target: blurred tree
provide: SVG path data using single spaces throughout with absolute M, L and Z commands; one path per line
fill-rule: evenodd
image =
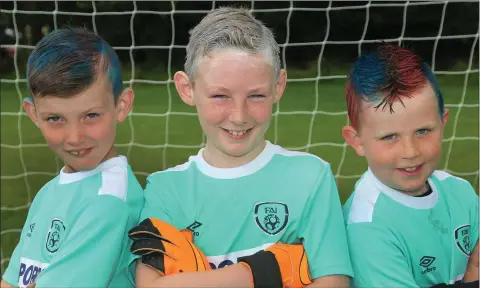
M 464 3 L 452 2 L 447 4 L 443 25 L 440 25 L 444 4 L 409 5 L 405 11 L 403 6 L 395 7 L 378 7 L 379 1 L 372 2 L 373 6 L 368 9 L 368 21 L 365 1 L 335 1 L 331 2 L 317 1 L 293 2 L 294 8 L 335 8 L 327 11 L 294 11 L 290 15 L 288 10 L 277 12 L 255 12 L 256 16 L 274 30 L 278 43 L 283 44 L 287 39 L 287 22 L 288 24 L 289 43 L 320 42 L 326 39 L 328 23 L 329 28 L 327 41 L 357 41 L 361 39 L 365 25 L 369 25 L 364 39 L 395 39 L 400 36 L 403 28 L 405 37 L 437 37 L 440 27 L 443 35 L 458 35 L 478 33 L 479 19 L 479 8 L 476 2 Z M 132 43 L 131 25 L 133 24 L 133 36 L 136 46 L 152 46 L 187 45 L 189 32 L 206 13 L 178 13 L 184 10 L 210 10 L 213 2 L 216 7 L 229 4 L 231 2 L 191 1 L 136 1 L 47 1 L 43 2 L 19 1 L 16 9 L 32 11 L 53 11 L 57 5 L 59 11 L 92 13 L 94 9 L 99 13 L 108 11 L 125 12 L 120 15 L 98 15 L 94 17 L 87 15 L 57 14 L 57 25 L 83 26 L 93 30 L 93 19 L 100 35 L 114 46 L 130 47 Z M 442 40 L 438 43 L 436 60 L 450 66 L 459 61 L 467 62 L 473 40 L 465 38 L 453 40 Z M 26 25 L 30 25 L 32 36 L 31 43 L 36 44 L 42 37 L 42 27 L 50 26 L 54 30 L 54 18 L 49 15 L 16 13 L 16 20 L 19 30 L 23 31 Z M 299 47 L 287 47 L 288 66 L 305 68 L 316 62 L 322 45 L 311 45 Z M 166 65 L 168 60 L 168 50 L 154 49 L 137 49 L 135 53 L 135 64 L 147 66 Z M 324 54 L 325 63 L 349 62 L 357 56 L 357 45 L 330 45 L 328 53 Z M 427 60 L 431 61 L 434 40 L 427 41 L 406 41 L 405 45 L 412 47 Z M 290 2 L 279 1 L 254 1 L 254 9 L 267 9 L 290 8 Z M 0 23 L 8 27 L 12 26 L 11 13 L 1 13 Z M 184 53 L 173 53 L 172 63 L 177 66 L 182 65 L 184 60 Z M 13 2 L 3 1 L 0 5 L 1 9 L 13 10 Z M 131 14 L 135 6 L 137 11 L 157 11 L 163 13 L 136 13 L 133 18 Z M 122 61 L 131 61 L 128 52 L 121 52 L 120 56 Z M 250 7 L 252 1 L 246 1 L 236 5 Z M 338 7 L 354 7 L 357 9 L 338 9 Z M 402 18 L 406 10 L 406 26 Z M 362 49 L 372 46 L 364 43 Z M 404 1 L 386 2 L 391 3 L 405 3 Z M 176 13 L 170 14 L 174 7 Z M 172 29 L 176 30 L 172 36 Z

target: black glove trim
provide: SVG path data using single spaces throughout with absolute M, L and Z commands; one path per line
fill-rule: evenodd
M 165 255 L 162 253 L 154 252 L 155 253 L 150 253 L 142 256 L 142 258 L 141 262 L 146 265 L 151 267 L 157 270 L 163 274 L 165 273 L 164 259 Z
M 138 225 L 129 230 L 128 235 L 132 240 L 147 239 L 159 239 L 163 241 L 165 241 L 174 245 L 176 245 L 170 241 L 170 240 L 163 237 L 158 230 L 153 224 L 149 218 L 148 218 L 144 220 Z
M 469 282 L 460 282 L 451 284 L 441 283 L 435 285 L 430 287 L 431 288 L 478 288 L 479 286 L 479 280 L 475 280 L 477 281 Z
M 269 251 L 263 251 L 263 250 L 251 255 L 238 258 L 238 262 L 243 262 L 249 265 L 250 269 L 251 269 L 254 282 L 254 288 L 283 288 L 283 280 L 281 274 L 280 268 L 274 254 Z

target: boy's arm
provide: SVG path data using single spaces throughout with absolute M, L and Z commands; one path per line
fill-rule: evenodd
M 350 279 L 353 275 L 348 248 L 342 209 L 335 180 L 329 165 L 327 165 L 319 178 L 317 190 L 313 193 L 308 201 L 302 216 L 302 219 L 299 225 L 299 236 L 303 239 L 303 243 L 308 259 L 311 277 L 315 281 L 310 285 L 317 287 L 325 286 L 336 287 L 344 286 L 348 287 Z
M 169 224 L 158 219 L 148 218 L 129 231 L 129 237 L 134 240 L 131 249 L 133 253 L 142 257 L 137 275 L 137 286 L 157 285 L 164 286 L 175 286 L 182 283 L 188 286 L 191 282 L 200 285 L 215 286 L 248 285 L 245 279 L 251 279 L 250 283 L 257 287 L 278 287 L 282 286 L 303 287 L 311 283 L 306 255 L 303 245 L 290 245 L 278 243 L 256 253 L 238 258 L 238 264 L 217 270 L 211 272 L 210 265 L 204 255 L 193 243 L 192 233 L 185 230 L 181 231 Z M 201 271 L 209 271 L 201 275 Z M 248 274 L 241 272 L 249 270 Z
M 463 280 L 465 282 L 469 282 L 478 281 L 479 279 L 479 258 L 478 241 L 475 245 L 475 247 L 471 253 L 470 256 Z
M 371 223 L 354 223 L 347 225 L 347 235 L 349 247 L 354 273 L 353 281 L 355 286 L 370 287 L 418 287 L 411 272 L 407 261 L 394 237 L 389 232 L 387 227 L 380 227 Z
M 13 288 L 16 286 L 13 286 L 8 283 L 4 280 L 2 279 L 1 281 L 0 288 Z
M 236 264 L 220 269 L 201 272 L 182 273 L 173 275 L 162 276 L 155 270 L 143 264 L 138 259 L 136 271 L 136 287 L 189 287 L 212 286 L 235 287 L 253 287 L 252 276 L 248 268 L 241 264 Z M 147 218 L 155 218 L 166 222 L 180 229 L 185 228 L 181 226 L 184 221 L 183 211 L 176 194 L 170 193 L 160 181 L 160 177 L 157 177 L 153 174 L 147 178 L 147 183 L 144 194 L 145 196 L 145 205 L 140 218 L 140 222 Z
M 479 199 L 473 188 L 470 184 L 473 199 L 469 202 L 473 204 L 472 205 L 470 219 L 471 219 L 470 234 L 470 243 L 471 247 L 473 247 L 470 254 L 470 258 L 466 269 L 463 280 L 464 282 L 479 281 L 479 261 L 478 238 L 479 240 L 478 231 L 478 221 L 479 217 L 478 212 L 478 203 Z
M 325 276 L 315 279 L 312 284 L 311 284 L 307 286 L 308 288 L 333 287 L 350 287 L 350 278 L 346 276 L 342 275 L 332 275 L 328 276 Z
M 136 274 L 136 286 L 139 287 L 183 287 L 217 286 L 232 287 L 253 287 L 251 274 L 247 267 L 241 264 L 235 264 L 221 269 L 199 272 L 182 273 L 173 275 L 162 276 L 155 270 L 143 264 L 138 259 Z M 147 178 L 147 182 L 144 194 L 145 196 L 145 206 L 141 213 L 140 222 L 147 218 L 155 218 L 166 222 L 180 229 L 185 228 L 181 226 L 185 221 L 180 203 L 182 199 L 178 199 L 176 194 L 170 192 L 161 182 L 160 178 L 153 174 Z
M 472 202 L 473 205 L 472 210 L 471 217 L 472 221 L 471 230 L 471 244 L 473 248 L 476 244 L 479 238 L 478 230 L 479 222 L 479 199 L 478 195 L 476 195 L 475 191 L 473 191 L 474 195 Z
M 38 201 L 34 200 L 30 208 L 23 228 L 20 233 L 19 242 L 15 248 L 10 258 L 8 266 L 2 277 L 1 288 L 6 287 L 17 287 L 19 281 L 20 269 L 20 251 L 22 251 L 24 235 L 28 226 L 27 223 L 30 223 L 31 218 L 30 214 L 34 209 L 37 202 Z
M 172 275 L 162 276 L 156 271 L 153 269 L 139 262 L 137 263 L 136 280 L 136 287 L 253 287 L 252 277 L 250 271 L 246 266 L 239 264 L 230 265 L 224 268 L 201 272 L 197 272 L 181 273 Z
M 185 221 L 184 212 L 181 203 L 182 200 L 180 195 L 168 189 L 168 184 L 162 182 L 162 178 L 158 177 L 155 173 L 146 178 L 146 186 L 144 190 L 145 203 L 140 216 L 139 223 L 148 218 L 153 218 L 161 220 L 181 229 L 186 227 L 182 227 Z
M 244 264 L 236 264 L 217 270 L 161 276 L 158 272 L 138 261 L 137 268 L 137 286 L 161 286 L 168 287 L 182 285 L 190 287 L 193 285 L 202 286 L 212 286 L 253 287 L 253 279 L 252 272 Z M 342 274 L 351 275 L 351 266 L 349 261 L 342 213 L 335 183 L 330 170 L 326 169 L 325 178 L 331 179 L 321 179 L 320 182 L 330 181 L 327 183 L 323 183 L 322 188 L 328 190 L 324 198 L 330 199 L 330 194 L 332 195 L 330 203 L 331 209 L 336 210 L 337 214 L 333 222 L 329 217 L 330 211 L 323 212 L 324 221 L 329 223 L 321 223 L 327 226 L 337 223 L 336 227 L 341 227 L 340 231 L 329 233 L 333 243 L 339 240 L 335 238 L 341 237 L 339 241 L 344 243 L 339 251 L 335 251 L 340 259 L 333 264 L 324 266 L 333 266 L 332 270 L 321 271 L 325 273 L 324 277 L 315 280 L 312 284 L 314 287 L 331 286 L 349 286 L 349 279 L 345 276 L 335 274 Z M 141 220 L 150 217 L 160 219 L 176 226 L 181 229 L 179 222 L 182 223 L 182 215 L 178 200 L 175 196 L 168 193 L 153 179 L 149 179 L 145 192 L 146 204 Z M 312 197 L 308 203 L 318 203 L 317 197 Z M 319 216 L 311 213 L 307 213 L 303 215 L 307 219 L 311 216 Z M 305 221 L 304 229 L 312 224 Z M 317 208 L 312 209 L 309 207 L 309 211 L 318 212 Z M 311 251 L 317 249 L 317 246 L 312 245 Z M 315 240 L 313 236 L 309 243 L 314 243 Z M 315 225 L 312 230 L 318 230 Z M 321 231 L 318 238 L 322 235 Z
M 124 253 L 128 253 L 127 236 L 129 217 L 129 212 L 125 203 L 117 197 L 109 195 L 98 195 L 93 201 L 83 204 L 76 213 L 72 215 L 75 219 L 71 225 L 68 238 L 64 239 L 59 250 L 55 254 L 49 266 L 39 274 L 35 281 L 37 287 L 107 287 L 113 276 L 119 262 L 120 256 Z
M 172 287 L 177 286 L 184 287 L 199 286 L 232 287 L 274 287 L 281 286 L 304 287 L 311 282 L 308 272 L 308 266 L 304 250 L 302 245 L 275 244 L 263 251 L 260 251 L 253 255 L 239 258 L 240 264 L 234 264 L 221 269 L 198 272 L 186 272 L 190 271 L 197 271 L 194 266 L 179 263 L 175 264 L 165 258 L 173 257 L 174 262 L 192 261 L 192 257 L 182 258 L 182 251 L 189 253 L 190 249 L 183 244 L 177 249 L 176 241 L 169 242 L 169 232 L 164 233 L 152 231 L 151 235 L 156 234 L 162 235 L 164 243 L 155 248 L 151 245 L 157 246 L 158 239 L 152 238 L 136 238 L 135 249 L 147 250 L 148 258 L 144 259 L 148 265 L 139 260 L 137 264 L 137 287 L 144 287 Z M 316 279 L 310 287 L 349 287 L 349 278 L 344 276 L 336 275 L 332 276 L 326 276 Z M 156 253 L 157 249 L 162 252 L 153 258 L 148 252 Z M 166 271 L 179 271 L 185 271 L 182 273 L 172 274 Z M 172 269 L 169 265 L 180 265 Z M 134 234 L 139 235 L 138 230 Z M 202 265 L 201 260 L 198 264 Z
M 183 273 L 172 275 L 162 276 L 152 268 L 144 265 L 139 262 L 137 265 L 137 278 L 136 287 L 254 287 L 251 272 L 246 266 L 239 264 L 230 265 L 224 268 L 202 272 Z M 350 282 L 348 277 L 336 276 L 326 276 L 317 279 L 306 287 L 349 287 Z
M 6 287 L 17 287 L 19 279 L 20 269 L 20 255 L 19 255 L 21 248 L 23 244 L 22 240 L 23 236 L 23 231 L 22 229 L 20 240 L 13 252 L 9 262 L 9 264 L 5 272 L 2 277 L 1 286 L 1 288 Z

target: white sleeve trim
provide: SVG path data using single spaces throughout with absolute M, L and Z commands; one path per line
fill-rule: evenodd
M 109 169 L 102 171 L 102 185 L 99 190 L 98 195 L 111 195 L 116 197 L 122 200 L 122 201 L 126 201 L 127 196 L 128 184 L 128 172 L 127 167 L 123 166 L 116 166 Z
M 374 210 L 377 201 L 381 193 L 379 189 L 370 181 L 369 182 L 369 177 L 364 177 L 359 184 L 355 190 L 354 196 L 348 217 L 348 224 L 357 223 L 368 222 L 372 222 Z

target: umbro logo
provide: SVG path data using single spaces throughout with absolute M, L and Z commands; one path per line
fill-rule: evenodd
M 202 224 L 202 223 L 196 221 L 190 225 L 185 229 L 187 229 L 192 232 L 194 236 L 199 236 L 199 232 L 197 232 L 194 230 L 198 228 L 203 225 Z
M 29 231 L 26 235 L 27 237 L 31 237 L 31 235 L 33 232 L 35 227 L 35 223 L 31 224 L 29 227 Z
M 419 265 L 424 268 L 426 268 L 423 272 L 422 270 L 422 274 L 425 274 L 429 272 L 437 270 L 436 269 L 436 267 L 429 267 L 432 265 L 436 258 L 432 256 L 423 256 L 420 260 L 420 261 Z

